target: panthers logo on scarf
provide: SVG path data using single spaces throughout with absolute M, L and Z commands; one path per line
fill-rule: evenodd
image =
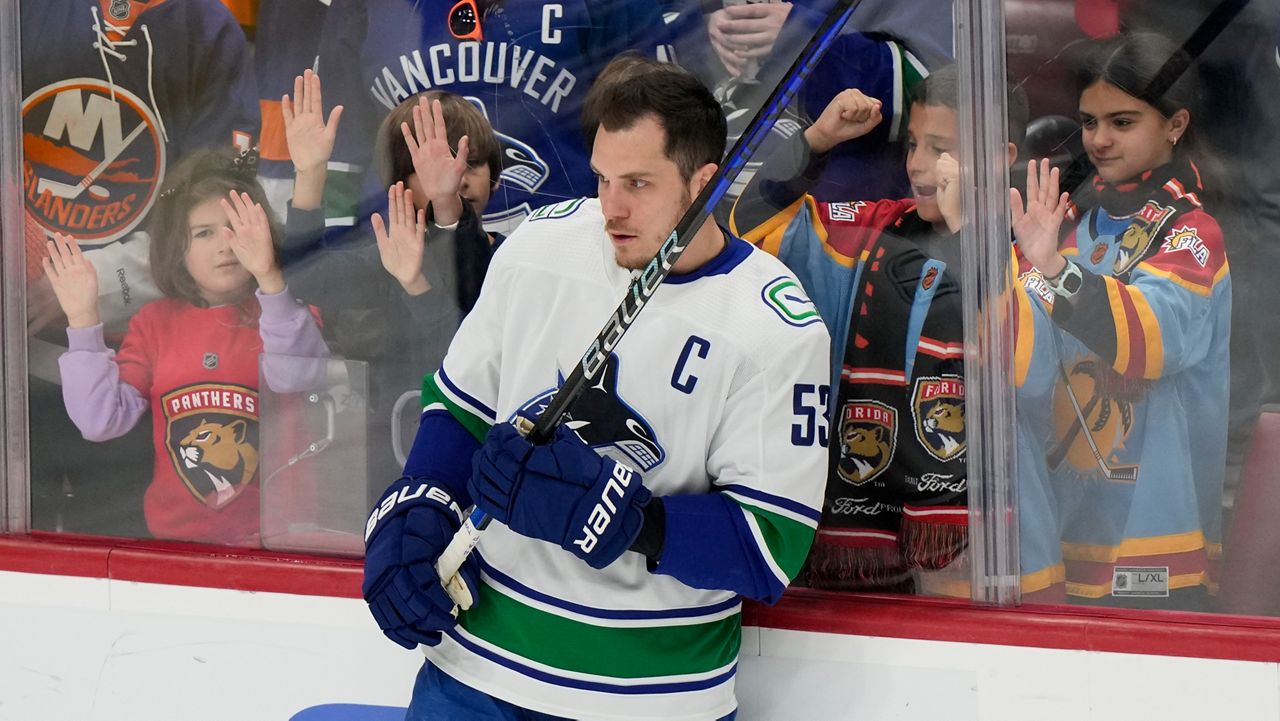
M 893 457 L 896 445 L 897 411 L 890 406 L 876 401 L 858 400 L 845 403 L 841 412 L 840 435 L 840 455 L 836 470 L 841 479 L 855 486 L 863 485 L 881 474 L 889 465 Z
M 916 437 L 934 459 L 945 462 L 962 456 L 967 448 L 965 428 L 964 383 L 958 375 L 937 377 L 921 377 L 916 381 L 912 402 Z

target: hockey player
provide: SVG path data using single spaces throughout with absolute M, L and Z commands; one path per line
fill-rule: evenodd
M 1013 229 L 1026 263 L 1023 282 L 1037 289 L 1036 345 L 1051 352 L 1048 381 L 1023 387 L 1021 394 L 1036 399 L 1047 417 L 1049 497 L 1055 500 L 1068 593 L 1075 601 L 1204 610 L 1220 540 L 1228 403 L 1231 282 L 1221 229 L 1204 206 L 1201 173 L 1194 160 L 1200 151 L 1192 124 L 1199 87 L 1189 58 L 1173 43 L 1155 35 L 1133 33 L 1092 45 L 1077 76 L 1083 144 L 1097 174 L 1073 201 L 1058 193 L 1058 178 L 1045 161 L 1029 167 L 1025 203 L 1020 192 L 1012 191 Z
M 369 144 L 380 118 L 409 96 L 428 90 L 443 90 L 468 98 L 482 110 L 504 144 L 500 184 L 487 211 L 484 223 L 489 230 L 507 233 L 536 207 L 588 194 L 592 180 L 577 122 L 580 103 L 596 74 L 615 54 L 634 48 L 652 56 L 666 50 L 666 31 L 656 4 L 618 0 L 574 0 L 556 3 L 479 0 L 459 2 L 452 0 L 336 0 L 329 9 L 319 52 L 319 70 L 326 80 L 329 97 L 348 108 L 334 161 L 357 172 L 368 166 Z M 348 212 L 341 214 L 335 201 L 330 223 L 337 223 L 340 216 L 355 216 L 355 188 L 347 190 Z M 366 194 L 385 190 L 365 185 Z
M 735 714 L 734 681 L 740 641 L 740 596 L 775 602 L 802 564 L 818 520 L 825 451 L 829 337 L 800 286 L 779 262 L 713 224 L 705 224 L 548 445 L 534 447 L 507 421 L 540 412 L 620 300 L 634 272 L 644 268 L 716 168 L 724 149 L 725 121 L 711 93 L 681 70 L 636 74 L 606 88 L 591 158 L 600 198 L 577 199 L 537 210 L 498 250 L 476 307 L 463 323 L 439 372 L 425 379 L 423 420 L 403 477 L 390 487 L 368 522 L 364 595 L 385 634 L 408 649 L 422 643 L 427 654 L 407 718 L 488 718 L 726 719 Z M 463 571 L 479 600 L 456 620 L 433 566 L 472 501 L 494 519 Z

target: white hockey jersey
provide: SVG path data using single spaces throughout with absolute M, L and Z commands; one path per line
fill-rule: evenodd
M 618 346 L 603 375 L 575 405 L 567 422 L 593 447 L 640 470 L 653 495 L 699 494 L 725 497 L 744 533 L 733 540 L 668 528 L 666 549 L 654 573 L 639 553 L 628 553 L 600 572 L 555 545 L 523 537 L 494 522 L 478 545 L 483 582 L 477 603 L 427 656 L 433 664 L 465 684 L 523 707 L 577 719 L 718 719 L 735 710 L 734 681 L 740 643 L 740 596 L 709 579 L 699 589 L 662 571 L 670 558 L 716 552 L 716 544 L 733 543 L 768 579 L 767 599 L 776 597 L 804 563 L 820 514 L 826 465 L 829 337 L 810 300 L 781 262 L 735 237 L 720 255 L 693 273 L 668 278 Z M 632 274 L 616 264 L 597 199 L 579 199 L 539 209 L 499 248 L 478 303 L 463 323 L 439 372 L 424 382 L 425 410 L 443 407 L 478 437 L 523 409 L 539 412 L 621 300 Z

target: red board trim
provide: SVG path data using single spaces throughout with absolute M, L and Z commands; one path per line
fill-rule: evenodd
M 846 595 L 800 589 L 791 591 L 775 607 L 747 602 L 744 611 L 744 626 L 835 634 L 1030 647 L 1267 662 L 1280 662 L 1280 618 L 1118 610 L 1059 606 L 1026 606 L 1016 609 L 996 609 L 956 601 L 880 595 Z M 24 536 L 0 536 L 0 571 L 77 576 L 173 585 L 348 598 L 360 598 L 362 561 L 175 543 L 93 538 L 41 533 Z
M 7 571 L 106 578 L 114 580 L 224 589 L 350 598 L 359 598 L 363 572 L 362 560 L 289 554 L 249 549 L 220 548 L 194 544 L 109 539 L 38 533 L 27 536 L 0 536 L 0 571 Z

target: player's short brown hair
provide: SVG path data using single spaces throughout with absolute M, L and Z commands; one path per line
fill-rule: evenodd
M 720 105 L 709 90 L 695 77 L 681 68 L 641 58 L 615 77 L 593 87 L 591 111 L 598 120 L 594 125 L 612 131 L 628 129 L 644 117 L 653 116 L 664 129 L 665 137 L 664 155 L 677 165 L 684 180 L 688 181 L 696 170 L 706 164 L 720 164 L 725 151 L 727 132 L 726 120 Z M 645 67 L 649 62 L 658 67 Z

